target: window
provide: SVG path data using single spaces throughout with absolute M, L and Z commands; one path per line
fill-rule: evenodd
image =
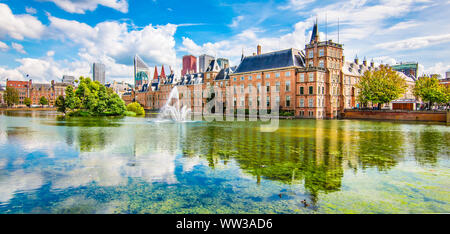
M 240 88 L 240 92 L 243 93 L 244 93 L 244 84 L 241 84 Z
M 314 113 L 313 111 L 309 111 L 309 116 L 312 117 L 313 117 Z
M 314 74 L 313 73 L 309 73 L 309 82 L 313 82 L 314 80 Z
M 240 106 L 243 106 L 241 107 L 245 106 L 245 99 L 246 98 L 242 97 L 240 99 Z
M 257 92 L 261 92 L 261 83 L 257 83 Z
M 208 72 L 207 77 L 208 80 L 210 78 L 210 74 Z
M 309 67 L 313 67 L 313 61 L 311 61 L 313 60 L 309 61 Z
M 234 106 L 237 106 L 237 100 L 235 96 L 233 99 L 234 102 Z
M 286 96 L 286 107 L 290 107 L 290 96 Z
M 313 93 L 313 86 L 310 86 L 309 89 L 309 94 L 312 95 Z
M 252 98 L 250 97 L 249 97 L 248 101 L 249 105 L 248 103 L 249 107 L 251 107 L 253 106 Z
M 252 92 L 252 84 L 249 84 L 248 87 L 249 94 L 250 93 Z
M 236 85 L 233 85 L 234 89 L 234 93 L 236 93 L 237 92 Z
M 269 92 L 270 92 L 270 82 L 267 82 L 266 85 L 266 91 Z
M 309 58 L 313 58 L 314 57 L 314 53 L 313 50 L 310 50 L 309 53 Z
M 325 61 L 321 60 L 319 62 L 319 67 L 325 68 L 324 67 L 324 62 Z
M 275 77 L 278 78 L 280 77 L 280 73 L 275 73 Z
M 324 49 L 320 49 L 319 52 L 319 56 L 324 56 Z
M 237 81 L 237 78 L 236 77 L 232 78 L 235 80 L 233 81 Z
M 304 107 L 304 99 L 300 99 L 299 106 L 300 107 Z
M 270 74 L 266 74 L 266 78 L 270 78 Z
M 261 75 L 257 75 L 257 79 L 261 79 Z
M 288 77 L 291 75 L 289 71 L 285 73 L 285 76 Z
M 268 96 L 266 96 L 266 102 L 268 108 L 270 105 L 270 97 Z
M 301 73 L 300 76 L 300 82 L 304 82 L 304 73 Z
M 276 96 L 276 106 L 279 106 L 280 104 L 280 96 Z
M 244 80 L 244 76 L 242 76 L 241 79 L 242 82 Z
M 304 95 L 304 87 L 300 87 L 300 95 Z
M 248 80 L 252 80 L 252 76 L 250 76 L 249 75 Z
M 290 90 L 290 81 L 286 81 L 285 84 L 285 91 L 289 92 Z
M 313 107 L 313 98 L 309 98 L 311 99 L 308 99 L 308 105 L 309 107 Z
M 276 82 L 276 92 L 279 92 L 280 90 L 280 82 Z

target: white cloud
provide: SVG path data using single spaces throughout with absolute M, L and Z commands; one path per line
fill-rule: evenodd
M 440 74 L 441 76 L 441 78 L 445 78 L 445 73 L 448 71 L 450 71 L 450 64 L 445 64 L 441 62 L 439 62 L 430 67 L 422 67 L 424 68 L 420 70 L 423 71 L 424 74 Z M 419 74 L 422 75 L 421 71 Z
M 37 12 L 37 10 L 35 8 L 31 7 L 26 7 L 25 9 L 28 14 L 36 14 Z
M 390 50 L 400 50 L 417 49 L 433 45 L 440 44 L 448 42 L 450 42 L 450 34 L 444 34 L 442 35 L 438 35 L 419 37 L 415 37 L 403 40 L 384 43 L 383 43 L 376 45 L 377 47 Z
M 72 13 L 76 13 L 83 14 L 87 11 L 94 11 L 100 5 L 112 8 L 119 11 L 123 13 L 128 13 L 128 4 L 127 0 L 43 0 L 46 1 L 53 2 L 59 7 L 68 12 Z
M 5 43 L 1 41 L 0 42 L 0 49 L 1 51 L 5 51 L 9 49 L 9 46 Z
M 43 33 L 45 29 L 44 25 L 36 18 L 30 15 L 25 14 L 23 15 L 14 15 L 8 5 L 0 3 L 0 37 L 4 37 L 8 36 L 15 39 L 22 40 L 26 37 L 36 39 L 40 38 Z
M 20 53 L 25 54 L 26 54 L 26 51 L 25 51 L 23 46 L 21 44 L 15 43 L 13 42 L 11 46 L 13 46 L 11 47 Z
M 59 37 L 62 39 L 69 39 L 82 47 L 80 52 L 90 54 L 96 61 L 104 56 L 110 57 L 120 64 L 131 64 L 134 55 L 138 54 L 150 64 L 159 64 L 174 65 L 176 57 L 174 36 L 177 26 L 172 24 L 160 26 L 155 26 L 149 25 L 140 30 L 135 29 L 129 30 L 128 24 L 111 21 L 102 22 L 93 27 L 86 24 L 75 21 L 71 21 L 50 16 L 50 29 L 55 37 Z
M 238 16 L 234 18 L 233 17 L 232 23 L 228 26 L 231 27 L 237 27 L 239 24 L 244 18 L 244 16 Z
M 301 10 L 305 8 L 311 3 L 315 2 L 315 0 L 289 0 L 289 3 L 286 5 L 285 5 L 278 7 L 278 9 L 285 10 Z

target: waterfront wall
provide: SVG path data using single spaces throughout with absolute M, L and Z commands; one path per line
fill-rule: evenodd
M 441 122 L 445 122 L 449 123 L 450 119 L 450 112 L 446 111 L 416 111 L 394 110 L 345 110 L 342 114 L 342 119 L 357 119 L 380 120 L 390 120 L 413 121 L 418 121 Z

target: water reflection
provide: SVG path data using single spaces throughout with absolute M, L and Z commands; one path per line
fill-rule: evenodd
M 177 212 L 181 210 L 214 211 L 214 207 L 235 207 L 236 210 L 253 207 L 253 212 L 264 211 L 255 203 L 273 211 L 281 210 L 299 213 L 300 200 L 307 198 L 313 211 L 329 203 L 320 203 L 328 194 L 342 194 L 351 184 L 345 179 L 354 176 L 361 178 L 361 173 L 392 174 L 392 179 L 410 161 L 422 166 L 437 168 L 448 167 L 450 130 L 444 126 L 411 125 L 385 122 L 308 120 L 294 121 L 280 121 L 279 131 L 271 133 L 259 132 L 259 122 L 204 122 L 179 124 L 169 123 L 151 123 L 141 118 L 84 118 L 61 119 L 47 113 L 20 113 L 0 115 L 0 211 L 28 199 L 30 208 L 26 212 L 90 213 L 97 212 L 114 212 L 115 207 L 122 212 L 151 212 L 156 209 L 161 212 Z M 32 195 L 37 190 L 47 198 L 37 199 Z M 58 208 L 45 208 L 51 204 L 58 204 Z M 419 168 L 409 166 L 408 173 Z M 159 206 L 153 202 L 171 203 Z M 94 206 L 99 209 L 88 208 Z

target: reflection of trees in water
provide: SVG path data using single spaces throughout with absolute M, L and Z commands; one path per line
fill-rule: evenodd
M 90 127 L 92 128 L 80 128 L 78 134 L 78 139 L 80 150 L 81 152 L 85 152 L 100 151 L 104 149 L 107 143 L 106 134 L 105 129 L 101 128 L 96 128 Z
M 186 139 L 196 144 L 184 144 L 183 149 L 185 156 L 200 155 L 208 161 L 210 167 L 214 168 L 220 161 L 227 162 L 231 157 L 236 160 L 243 171 L 256 177 L 257 184 L 261 178 L 282 182 L 288 184 L 300 183 L 304 181 L 306 188 L 315 201 L 319 192 L 328 192 L 340 190 L 343 174 L 340 136 L 330 137 L 329 131 L 320 127 L 308 126 L 311 122 L 307 124 L 293 127 L 291 122 L 284 122 L 278 133 L 260 133 L 256 123 L 245 123 L 222 123 L 208 125 L 207 127 L 193 128 L 188 131 Z M 303 137 L 295 137 L 300 130 Z
M 386 171 L 397 165 L 399 159 L 403 158 L 404 152 L 404 134 L 398 126 L 400 125 L 386 123 L 378 123 L 371 128 L 372 129 L 358 132 L 359 140 L 355 142 L 358 148 L 358 152 L 357 153 L 362 169 L 374 167 L 381 171 Z M 387 124 L 390 125 L 387 127 L 382 127 Z M 377 129 L 380 125 L 381 127 Z
M 427 126 L 423 131 L 417 132 L 412 133 L 411 136 L 414 140 L 414 156 L 416 161 L 421 165 L 429 165 L 433 166 L 437 164 L 438 156 L 443 149 L 443 155 L 450 155 L 448 144 L 450 141 L 450 134 L 446 132 L 440 132 L 431 126 Z

